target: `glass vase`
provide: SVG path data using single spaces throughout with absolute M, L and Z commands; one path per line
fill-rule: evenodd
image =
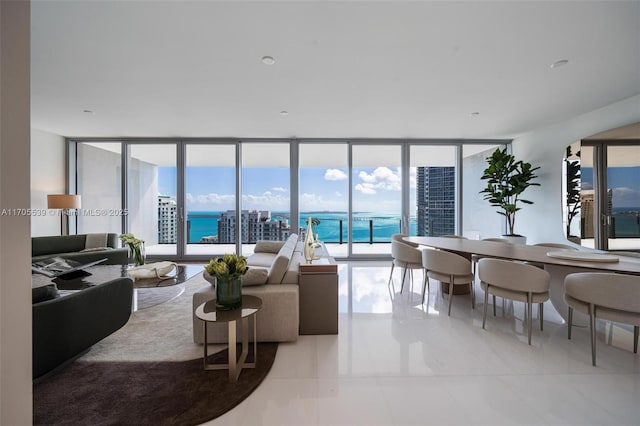
M 144 265 L 146 258 L 145 247 L 144 242 L 137 245 L 129 245 L 129 257 L 132 263 L 136 266 Z
M 216 289 L 216 310 L 231 310 L 239 308 L 242 304 L 241 284 L 241 280 L 239 277 L 234 279 L 228 280 L 217 278 Z

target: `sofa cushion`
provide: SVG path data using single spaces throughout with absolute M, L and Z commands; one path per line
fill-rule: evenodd
M 270 241 L 262 240 L 257 242 L 254 249 L 254 253 L 270 253 L 277 254 L 285 243 L 284 241 Z
M 278 284 L 282 282 L 282 280 L 286 273 L 297 243 L 297 234 L 292 234 L 287 240 L 278 253 L 278 254 L 271 267 L 268 283 L 271 284 Z
M 281 284 L 298 284 L 299 266 L 303 258 L 301 253 L 294 251 L 294 252 L 290 261 L 286 272 L 284 276 L 281 281 Z
M 90 233 L 86 234 L 85 245 L 85 249 L 89 249 L 106 247 L 108 244 L 108 233 Z
M 254 253 L 247 258 L 247 263 L 250 267 L 253 266 L 270 268 L 273 262 L 277 255 L 270 253 Z
M 269 269 L 264 267 L 250 267 L 246 274 L 242 276 L 241 281 L 243 288 L 244 286 L 261 285 L 267 282 L 269 271 Z

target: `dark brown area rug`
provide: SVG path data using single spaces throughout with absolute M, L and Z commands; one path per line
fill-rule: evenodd
M 197 425 L 216 418 L 236 406 L 254 391 L 268 373 L 275 359 L 278 343 L 259 343 L 256 369 L 243 369 L 237 383 L 229 383 L 227 370 L 204 371 L 202 359 L 177 362 L 74 362 L 59 373 L 33 385 L 33 425 Z M 209 356 L 209 362 L 222 363 L 227 362 L 227 350 Z

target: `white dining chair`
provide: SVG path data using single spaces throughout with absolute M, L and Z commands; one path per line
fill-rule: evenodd
M 404 241 L 401 239 L 407 236 L 404 234 L 393 234 L 391 242 L 391 247 L 392 263 L 388 285 L 391 286 L 395 266 L 402 268 L 401 294 L 403 290 L 407 272 L 409 270 L 410 272 L 411 288 L 413 288 L 413 269 L 423 269 L 422 262 L 422 256 L 421 251 L 416 244 Z
M 481 283 L 481 287 L 485 293 L 484 298 L 483 329 L 485 328 L 488 300 L 489 294 L 517 301 L 525 302 L 527 308 L 528 344 L 531 345 L 532 322 L 532 303 L 538 303 L 539 312 L 540 329 L 543 330 L 543 303 L 549 299 L 550 273 L 534 266 L 510 260 L 483 258 L 478 261 L 478 275 Z M 495 297 L 494 299 L 494 317 L 495 315 Z
M 633 351 L 637 354 L 640 325 L 640 276 L 635 276 L 622 274 L 590 272 L 586 273 L 576 273 L 567 275 L 564 282 L 565 286 L 565 300 L 568 306 L 568 339 L 571 339 L 572 323 L 574 309 L 590 316 L 590 335 L 592 355 L 592 365 L 596 366 L 596 319 L 602 319 L 634 325 L 634 336 Z
M 469 260 L 454 253 L 441 250 L 431 249 L 426 249 L 422 251 L 422 265 L 425 270 L 423 285 L 422 300 L 424 304 L 425 293 L 429 287 L 429 280 L 434 279 L 443 283 L 449 284 L 449 295 L 448 314 L 450 317 L 452 299 L 455 285 L 469 285 L 471 298 L 472 310 L 475 306 L 474 287 L 474 276 L 471 270 L 471 264 Z

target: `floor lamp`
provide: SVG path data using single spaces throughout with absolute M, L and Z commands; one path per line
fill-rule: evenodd
M 47 196 L 47 201 L 48 209 L 60 209 L 61 223 L 61 235 L 69 235 L 68 211 L 71 209 L 79 209 L 81 206 L 81 195 L 59 194 L 51 194 Z

